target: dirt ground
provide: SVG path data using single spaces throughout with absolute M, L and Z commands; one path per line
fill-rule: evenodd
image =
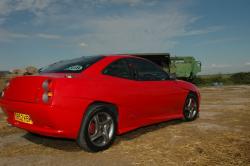
M 22 130 L 8 126 L 4 115 L 0 110 L 0 165 L 75 165 L 151 165 L 221 165 L 250 165 L 250 86 L 226 86 L 224 87 L 209 87 L 201 88 L 202 101 L 200 117 L 196 120 L 192 122 L 184 122 L 177 120 L 142 128 L 118 137 L 112 147 L 105 151 L 93 154 L 82 151 L 73 140 L 58 139 L 45 137 L 29 134 Z

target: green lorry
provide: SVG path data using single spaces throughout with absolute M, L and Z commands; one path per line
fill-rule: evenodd
M 200 61 L 196 61 L 194 57 L 188 56 L 184 56 L 186 57 L 170 57 L 171 62 L 170 65 L 170 72 L 171 74 L 175 74 L 177 78 L 185 79 L 188 80 L 192 81 L 194 79 L 198 72 L 201 72 L 201 63 Z
M 200 61 L 196 61 L 194 57 L 190 56 L 176 57 L 171 57 L 169 53 L 138 53 L 136 54 L 131 54 L 133 55 L 141 57 L 149 60 L 157 64 L 163 68 L 164 70 L 173 75 L 179 79 L 183 79 L 185 80 L 192 81 L 195 77 L 197 74 L 197 73 L 201 71 L 201 63 Z

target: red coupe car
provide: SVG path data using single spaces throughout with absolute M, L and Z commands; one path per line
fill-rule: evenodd
M 116 136 L 140 127 L 172 119 L 182 119 L 189 121 L 196 119 L 199 113 L 200 94 L 198 89 L 191 83 L 173 79 L 160 67 L 148 60 L 139 57 L 128 55 L 115 55 L 103 56 L 87 56 L 58 62 L 41 69 L 39 75 L 16 77 L 9 82 L 1 93 L 0 105 L 8 117 L 7 121 L 12 125 L 26 130 L 32 133 L 48 136 L 75 139 L 81 148 L 94 152 L 106 149 L 112 144 Z

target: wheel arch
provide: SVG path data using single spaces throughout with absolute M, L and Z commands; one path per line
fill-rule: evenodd
M 93 101 L 93 102 L 89 104 L 85 112 L 86 115 L 87 110 L 92 106 L 97 105 L 101 105 L 105 107 L 103 108 L 107 108 L 114 112 L 116 116 L 116 117 L 118 121 L 118 114 L 119 116 L 118 111 L 118 106 L 115 104 L 108 102 L 97 100 L 98 101 Z
M 84 122 L 86 118 L 86 116 L 87 116 L 94 110 L 90 108 L 94 107 L 97 107 L 99 104 L 100 108 L 102 106 L 103 108 L 107 108 L 113 112 L 115 114 L 116 118 L 116 123 L 118 123 L 119 115 L 118 111 L 118 107 L 117 105 L 112 103 L 99 100 L 95 101 L 94 101 L 89 104 L 83 112 L 82 117 L 81 124 L 78 130 L 78 133 L 81 129 L 81 127 Z
M 198 100 L 198 96 L 197 92 L 190 90 L 188 94 L 192 94 L 195 95 L 195 96 Z

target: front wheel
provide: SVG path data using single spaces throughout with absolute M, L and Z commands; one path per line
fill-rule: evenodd
M 188 121 L 192 121 L 196 119 L 197 118 L 199 113 L 198 110 L 198 101 L 196 95 L 195 95 L 191 93 L 187 96 L 187 97 L 185 102 L 183 110 L 184 120 Z
M 116 121 L 115 114 L 110 110 L 102 106 L 92 106 L 86 115 L 82 124 L 79 135 L 77 141 L 79 146 L 85 150 L 93 152 L 95 152 L 107 149 L 113 142 L 115 138 L 116 125 Z

